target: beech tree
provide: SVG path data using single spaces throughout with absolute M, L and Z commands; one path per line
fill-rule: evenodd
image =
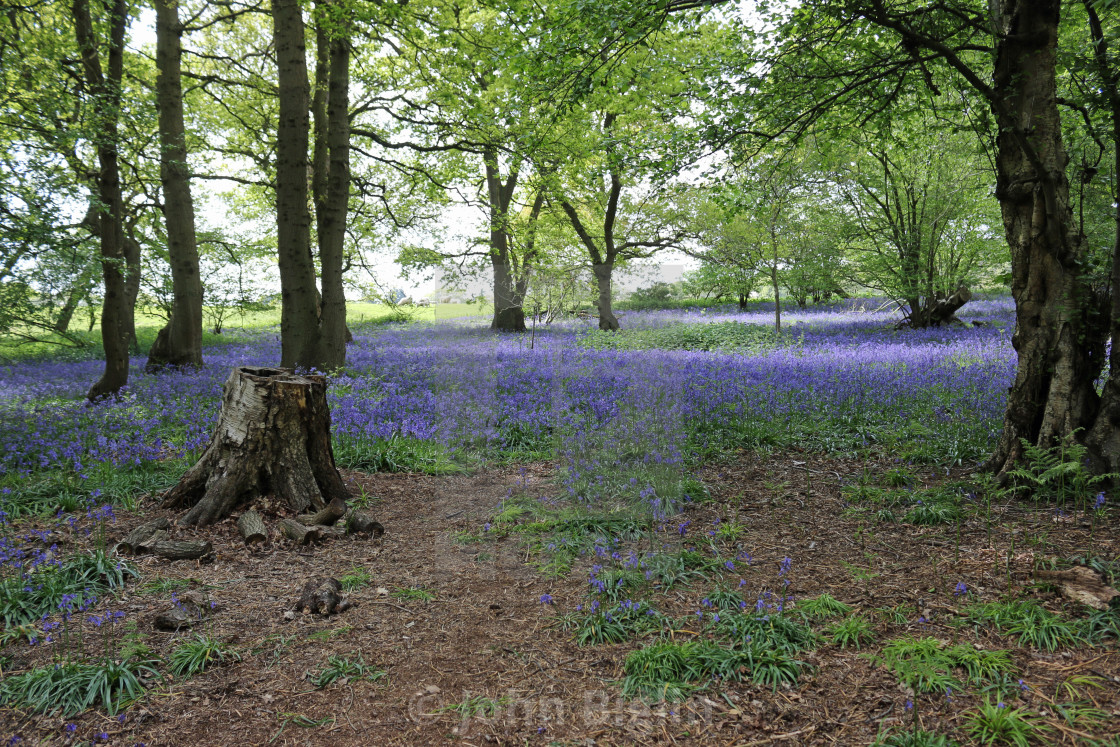
M 162 208 L 166 226 L 168 255 L 173 287 L 173 303 L 168 323 L 159 332 L 149 352 L 148 369 L 164 366 L 202 366 L 202 287 L 195 227 L 194 207 L 187 154 L 181 75 L 182 41 L 183 25 L 179 19 L 179 0 L 154 0 L 156 15 L 156 97 L 159 116 L 160 156 L 160 176 L 163 197 Z

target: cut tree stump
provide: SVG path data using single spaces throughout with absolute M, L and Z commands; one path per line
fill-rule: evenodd
M 335 500 L 345 502 L 349 495 L 336 468 L 330 438 L 330 418 L 324 377 L 316 375 L 297 375 L 285 368 L 242 367 L 234 369 L 224 386 L 223 402 L 219 423 L 203 456 L 163 498 L 163 507 L 189 507 L 178 523 L 204 526 L 222 520 L 239 507 L 266 493 L 274 493 L 294 512 L 319 511 Z

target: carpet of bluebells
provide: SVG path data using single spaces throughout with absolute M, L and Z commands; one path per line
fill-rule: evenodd
M 418 467 L 394 461 L 394 453 L 424 447 L 446 461 L 555 459 L 565 467 L 565 483 L 572 496 L 589 501 L 605 497 L 639 498 L 661 514 L 688 494 L 688 472 L 706 452 L 729 447 L 796 446 L 852 452 L 882 444 L 904 459 L 930 463 L 971 463 L 983 457 L 997 433 L 1014 367 L 1009 299 L 969 303 L 961 317 L 981 324 L 922 330 L 895 330 L 893 314 L 866 300 L 783 314 L 784 332 L 774 343 L 748 350 L 603 349 L 588 343 L 601 334 L 579 319 L 537 328 L 533 335 L 495 335 L 480 320 L 375 327 L 358 331 L 345 370 L 333 374 L 329 391 L 338 463 L 352 468 Z M 82 397 L 99 372 L 100 361 L 15 363 L 0 369 L 0 492 L 10 497 L 47 475 L 87 498 L 97 498 L 112 478 L 169 466 L 169 474 L 200 454 L 218 417 L 222 384 L 236 365 L 275 365 L 280 353 L 275 329 L 250 331 L 205 351 L 206 365 L 201 371 L 145 375 L 142 358 L 135 358 L 129 386 L 120 398 L 89 406 Z M 764 306 L 745 313 L 719 308 L 625 313 L 620 340 L 648 331 L 771 325 L 773 310 Z

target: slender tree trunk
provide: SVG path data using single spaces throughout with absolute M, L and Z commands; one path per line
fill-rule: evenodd
M 1012 342 L 1018 354 L 1018 369 L 1009 394 L 1002 437 L 987 466 L 1001 472 L 1010 468 L 1021 454 L 1021 439 L 1046 447 L 1072 437 L 1079 429 L 1091 427 L 1099 405 L 1094 383 L 1102 368 L 1106 326 L 1094 321 L 1097 303 L 1083 275 L 1084 242 L 1073 220 L 1065 168 L 1067 163 L 1056 99 L 1056 53 L 1060 6 L 1058 0 L 1003 0 L 998 4 L 995 82 L 999 131 L 997 142 L 997 192 L 1012 259 L 1012 292 L 1016 305 L 1016 329 Z M 1116 428 L 1111 423 L 1099 433 L 1099 443 L 1105 443 Z
M 159 116 L 160 153 L 160 173 L 173 293 L 173 302 L 169 323 L 160 331 L 150 351 L 147 366 L 149 370 L 168 365 L 180 367 L 197 367 L 202 365 L 202 307 L 203 295 L 197 246 L 194 209 L 187 155 L 181 77 L 182 36 L 183 28 L 178 15 L 178 0 L 154 0 L 156 15 L 156 93 Z
M 326 196 L 323 204 L 317 206 L 322 292 L 316 367 L 324 370 L 332 370 L 345 365 L 347 335 L 345 298 L 343 280 L 344 249 L 350 182 L 349 142 L 350 138 L 349 111 L 349 78 L 350 40 L 346 29 L 332 26 L 329 30 L 328 49 L 328 85 L 326 109 L 327 120 L 326 135 L 329 163 L 325 186 Z
M 129 225 L 123 236 L 123 242 L 125 261 L 125 272 L 124 277 L 125 301 L 122 308 L 122 326 L 124 333 L 127 337 L 129 350 L 133 354 L 140 354 L 140 350 L 136 333 L 135 318 L 136 307 L 139 294 L 141 270 L 141 246 Z
M 781 332 L 781 298 L 777 266 L 775 263 L 771 268 L 771 279 L 775 302 L 775 332 Z
M 612 285 L 613 263 L 608 261 L 600 264 L 593 264 L 592 269 L 597 284 L 598 294 L 598 303 L 599 330 L 620 330 L 620 323 L 613 313 L 612 306 Z
M 123 270 L 125 261 L 124 244 L 123 203 L 117 147 L 125 32 L 127 25 L 127 5 L 124 0 L 114 0 L 109 10 L 109 42 L 107 52 L 107 71 L 103 71 L 97 38 L 88 0 L 73 0 L 72 10 L 76 37 L 81 58 L 84 79 L 90 93 L 94 110 L 94 133 L 99 165 L 97 181 L 101 212 L 99 216 L 100 251 L 105 292 L 101 316 L 102 338 L 106 359 L 104 374 L 89 390 L 87 397 L 92 400 L 117 393 L 128 381 L 128 330 L 125 325 L 128 300 Z
M 273 0 L 272 12 L 278 71 L 279 117 L 277 137 L 277 165 L 276 170 L 278 263 L 281 282 L 281 366 L 288 368 L 308 368 L 316 365 L 318 326 L 316 277 L 310 249 L 310 217 L 308 197 L 309 87 L 304 34 L 305 26 L 299 0 Z
M 95 284 L 98 265 L 90 262 L 81 272 L 72 285 L 67 295 L 67 299 L 60 312 L 54 324 L 54 330 L 60 334 L 65 334 L 68 330 L 78 305 L 83 299 L 87 299 L 91 290 Z

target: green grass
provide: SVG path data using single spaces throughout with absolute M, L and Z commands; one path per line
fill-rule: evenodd
M 771 327 L 730 321 L 715 323 L 679 323 L 659 328 L 646 330 L 592 331 L 581 337 L 578 344 L 583 347 L 596 350 L 647 350 L 652 349 L 714 351 L 759 352 L 779 346 L 797 345 L 801 338 L 797 335 L 776 333 Z
M 412 586 L 405 588 L 399 588 L 393 592 L 393 596 L 396 600 L 404 602 L 415 601 L 427 603 L 436 600 L 436 593 L 423 587 Z
M 821 621 L 837 617 L 842 617 L 850 614 L 854 608 L 838 600 L 826 593 L 818 596 L 800 601 L 796 604 L 795 612 L 810 621 Z
M 357 566 L 353 566 L 348 573 L 338 577 L 343 591 L 348 592 L 352 592 L 369 586 L 372 581 L 372 577 L 366 569 Z
M 863 644 L 867 644 L 875 642 L 875 636 L 868 621 L 860 615 L 852 615 L 828 627 L 826 633 L 833 644 L 841 648 L 853 647 L 859 650 Z
M 368 665 L 360 653 L 353 654 L 349 657 L 334 655 L 329 655 L 326 661 L 319 671 L 310 677 L 310 682 L 318 689 L 322 689 L 341 680 L 348 681 L 362 680 L 371 682 L 375 682 L 387 676 L 387 672 Z
M 453 452 L 443 445 L 426 440 L 410 438 L 395 435 L 387 439 L 357 438 L 344 434 L 334 436 L 333 445 L 336 463 L 339 467 L 370 472 L 407 472 L 434 475 L 458 474 L 467 471 L 467 467 L 457 462 Z
M 497 699 L 493 699 L 486 696 L 479 695 L 468 697 L 461 702 L 441 707 L 435 712 L 440 713 L 457 713 L 465 718 L 478 717 L 488 718 L 497 714 L 505 706 L 509 704 L 509 699 L 504 696 Z
M 189 677 L 213 667 L 241 661 L 240 654 L 211 635 L 205 634 L 195 634 L 192 638 L 178 645 L 172 652 L 169 658 L 169 665 L 173 675 Z

